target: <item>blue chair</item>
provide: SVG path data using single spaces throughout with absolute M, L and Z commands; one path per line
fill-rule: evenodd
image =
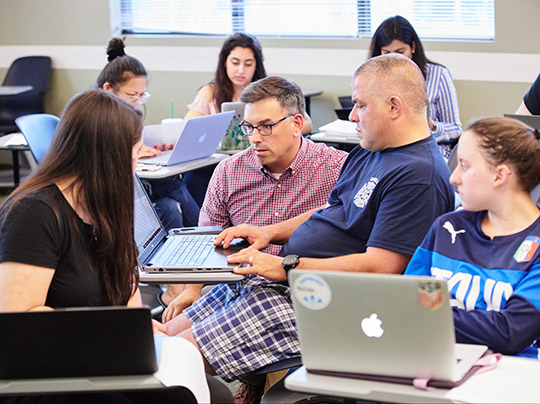
M 53 115 L 45 114 L 32 114 L 19 117 L 15 119 L 16 125 L 26 139 L 29 148 L 38 164 L 41 162 L 49 147 L 60 118 Z

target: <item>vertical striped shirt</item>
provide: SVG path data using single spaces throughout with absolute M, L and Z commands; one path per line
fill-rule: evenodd
M 452 77 L 449 70 L 439 65 L 428 63 L 426 66 L 427 70 L 426 83 L 427 94 L 429 101 L 429 108 L 430 116 L 436 128 L 432 133 L 438 143 L 445 142 L 456 139 L 461 135 L 462 127 L 460 120 L 457 94 Z
M 331 191 L 335 184 L 347 155 L 344 151 L 335 149 L 322 143 L 315 143 L 307 139 L 303 139 L 300 149 L 292 163 L 277 179 L 261 165 L 252 148 L 247 149 L 228 158 L 219 163 L 209 183 L 205 199 L 199 217 L 199 226 L 219 225 L 225 228 L 242 224 L 261 226 L 275 224 L 294 217 L 325 204 Z M 262 251 L 273 254 L 279 253 L 281 246 L 271 245 Z

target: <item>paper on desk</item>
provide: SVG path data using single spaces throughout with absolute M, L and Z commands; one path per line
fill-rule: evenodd
M 540 390 L 537 383 L 540 379 L 540 362 L 535 359 L 503 356 L 497 367 L 484 373 L 477 373 L 473 375 L 464 383 L 460 386 L 452 389 L 446 394 L 446 398 L 456 401 L 472 403 L 536 403 L 540 402 Z
M 323 132 L 329 136 L 342 136 L 340 137 L 356 136 L 355 127 L 356 129 L 356 123 L 348 121 L 338 119 L 319 128 L 319 130 Z
M 22 145 L 26 146 L 27 142 L 23 134 L 21 133 L 12 133 L 14 134 L 9 134 L 2 137 L 2 145 L 7 146 L 17 146 Z
M 210 394 L 207 382 L 202 358 L 195 346 L 183 338 L 179 337 L 162 337 L 161 346 L 161 352 L 159 362 L 159 369 L 154 375 L 164 385 L 168 387 L 173 386 L 182 386 L 188 388 L 194 395 L 198 402 L 202 403 L 206 403 L 210 402 Z M 160 336 L 155 336 L 158 340 Z

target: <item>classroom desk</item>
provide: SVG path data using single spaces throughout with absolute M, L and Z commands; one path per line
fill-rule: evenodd
M 210 156 L 170 166 L 162 166 L 156 171 L 141 171 L 141 168 L 144 169 L 144 164 L 139 164 L 137 168 L 137 173 L 140 178 L 149 179 L 159 179 L 181 174 L 204 167 L 216 164 L 230 156 L 224 153 L 215 153 Z
M 418 390 L 412 386 L 397 384 L 309 374 L 303 366 L 286 378 L 284 382 L 285 386 L 289 390 L 348 398 L 400 403 L 407 402 L 434 402 L 511 403 L 540 402 L 540 390 L 537 385 L 540 378 L 540 361 L 535 359 L 529 359 L 510 356 L 503 356 L 496 369 L 480 374 L 476 374 L 460 386 L 452 389 L 435 389 L 428 391 Z
M 34 86 L 28 85 L 24 85 L 26 86 L 0 86 L 0 96 L 11 96 L 20 94 L 28 92 L 32 90 Z
M 341 136 L 327 135 L 321 132 L 310 135 L 310 139 L 315 142 L 322 142 L 341 150 L 349 152 L 353 149 L 358 145 L 360 141 L 357 136 Z

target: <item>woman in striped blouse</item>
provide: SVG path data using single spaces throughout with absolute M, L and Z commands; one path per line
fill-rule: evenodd
M 416 32 L 408 20 L 400 16 L 394 16 L 387 19 L 380 24 L 373 36 L 370 47 L 369 57 L 390 53 L 399 53 L 412 59 L 418 66 L 424 75 L 429 102 L 429 120 L 432 133 L 435 138 L 444 157 L 448 158 L 452 149 L 462 132 L 462 126 L 460 121 L 457 94 L 452 77 L 448 69 L 443 66 L 428 59 L 425 54 L 423 46 Z

